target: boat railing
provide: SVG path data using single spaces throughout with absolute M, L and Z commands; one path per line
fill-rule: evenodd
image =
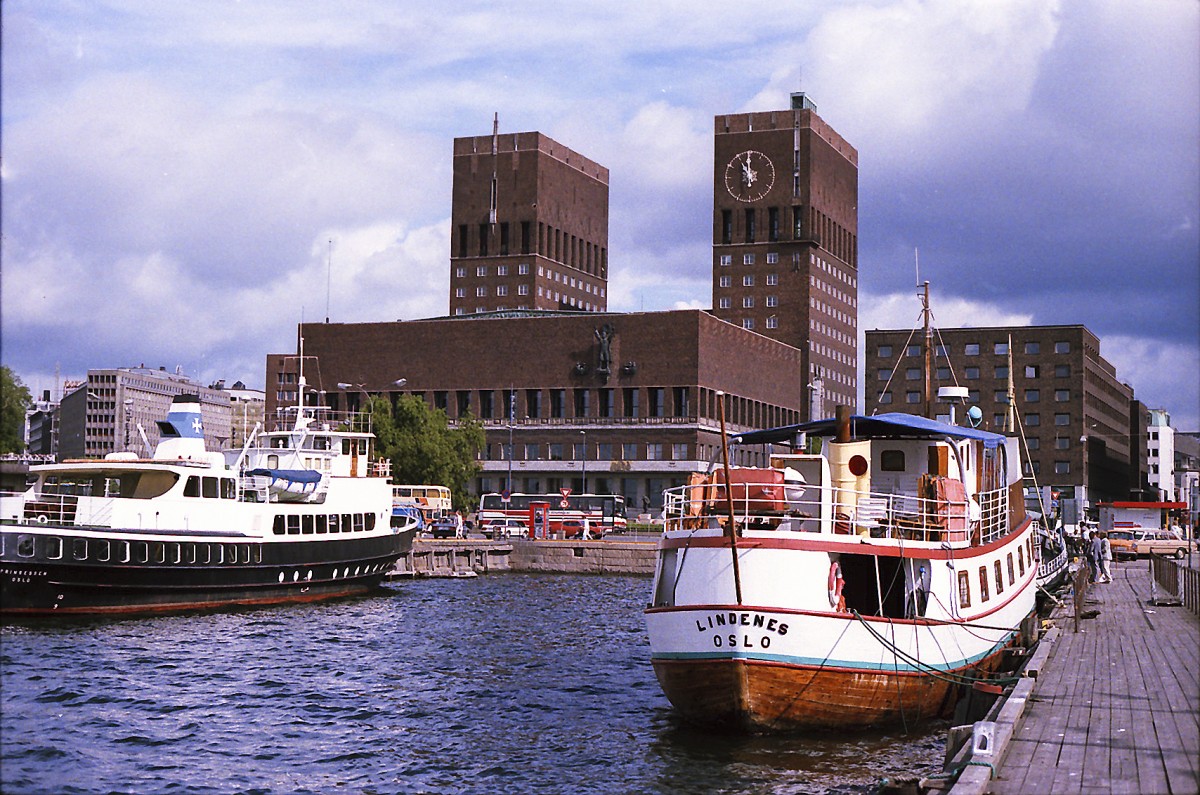
M 1007 489 L 985 492 L 976 499 L 939 499 L 884 492 L 860 492 L 831 486 L 823 487 L 806 486 L 801 495 L 790 494 L 786 501 L 768 499 L 760 492 L 740 487 L 735 482 L 731 499 L 735 523 L 739 530 L 778 530 L 867 536 L 873 538 L 936 542 L 988 543 L 1007 532 Z M 721 485 L 692 484 L 665 491 L 664 516 L 666 530 L 724 527 L 728 524 L 729 504 Z
M 295 429 L 298 424 L 305 425 L 312 430 L 352 432 L 372 432 L 371 413 L 358 411 L 334 410 L 324 406 L 286 406 L 278 409 L 263 419 L 264 432 L 272 432 Z
M 25 499 L 21 513 L 17 520 L 20 524 L 50 524 L 106 527 L 111 525 L 113 516 L 115 499 L 110 497 L 83 496 L 71 494 L 42 493 L 31 499 Z

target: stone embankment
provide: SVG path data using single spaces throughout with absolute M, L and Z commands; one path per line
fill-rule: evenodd
M 586 574 L 626 574 L 651 576 L 654 570 L 655 543 L 651 541 L 634 541 L 611 538 L 585 541 L 516 539 L 501 541 L 477 539 L 417 539 L 410 553 L 399 561 L 391 577 L 458 577 L 500 572 L 528 572 Z

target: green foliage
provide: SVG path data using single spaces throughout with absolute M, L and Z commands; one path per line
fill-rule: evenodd
M 0 366 L 0 453 L 18 453 L 24 451 L 24 431 L 25 413 L 32 405 L 30 393 L 19 377 L 6 366 Z
M 472 417 L 461 420 L 457 428 L 450 428 L 445 412 L 429 407 L 420 397 L 405 395 L 400 397 L 394 409 L 388 399 L 376 397 L 370 401 L 370 411 L 379 454 L 391 460 L 393 481 L 399 483 L 442 485 L 451 489 L 455 507 L 465 510 L 470 509 L 468 489 L 480 470 L 475 456 L 485 445 L 485 435 L 482 425 Z

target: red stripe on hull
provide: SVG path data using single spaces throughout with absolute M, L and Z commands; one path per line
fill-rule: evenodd
M 654 660 L 653 666 L 660 685 L 674 707 L 689 721 L 749 731 L 855 730 L 947 716 L 953 708 L 958 686 L 944 679 L 921 674 L 901 674 L 809 668 L 763 661 L 732 660 Z M 973 667 L 977 672 L 992 671 L 1000 659 L 999 653 Z

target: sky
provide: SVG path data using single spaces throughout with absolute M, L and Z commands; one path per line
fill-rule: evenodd
M 791 92 L 803 91 L 859 153 L 859 328 L 910 328 L 919 321 L 918 283 L 929 280 L 937 326 L 1082 324 L 1101 338 L 1101 353 L 1146 406 L 1167 409 L 1179 430 L 1200 430 L 1200 8 L 1196 0 L 754 0 L 715 4 L 676 0 L 391 2 L 263 0 L 3 0 L 0 51 L 0 357 L 37 395 L 92 368 L 162 366 L 207 383 L 220 379 L 262 388 L 267 354 L 293 351 L 297 323 L 380 321 L 443 316 L 448 313 L 452 138 L 490 134 L 495 113 L 502 132 L 539 131 L 610 169 L 609 309 L 618 312 L 710 307 L 713 120 L 719 114 L 787 109 Z

